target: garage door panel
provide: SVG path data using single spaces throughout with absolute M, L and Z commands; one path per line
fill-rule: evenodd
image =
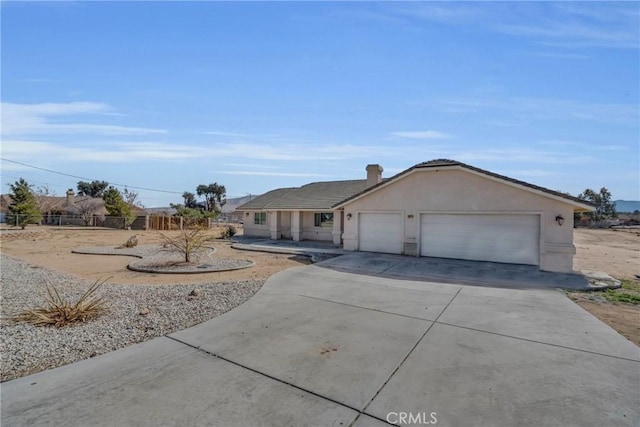
M 421 256 L 427 256 L 512 263 L 539 265 L 539 215 L 510 215 L 502 214 L 488 215 L 459 214 L 461 215 L 422 214 L 421 219 Z
M 402 252 L 404 237 L 404 226 L 401 213 L 361 213 L 359 216 L 359 229 L 358 238 L 360 251 L 391 253 L 398 254 Z

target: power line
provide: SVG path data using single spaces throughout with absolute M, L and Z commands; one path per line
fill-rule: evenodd
M 94 179 L 73 175 L 40 167 L 4 158 L 0 158 L 0 160 L 8 162 L 43 171 L 60 175 L 74 178 L 89 181 L 94 181 Z M 132 189 L 149 191 L 156 192 L 182 195 L 184 193 L 182 192 L 155 189 L 128 185 L 126 184 L 110 183 L 110 185 L 130 188 Z

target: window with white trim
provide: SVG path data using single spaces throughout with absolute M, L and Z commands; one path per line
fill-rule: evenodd
M 328 212 L 324 213 L 314 213 L 314 226 L 317 227 L 333 227 L 333 221 L 334 217 L 332 212 Z
M 267 221 L 267 213 L 265 212 L 255 212 L 254 215 L 254 224 L 257 225 L 266 225 Z

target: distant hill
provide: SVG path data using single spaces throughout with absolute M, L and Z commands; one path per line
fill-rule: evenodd
M 640 201 L 634 201 L 616 200 L 614 202 L 616 209 L 617 212 L 633 212 L 637 210 L 639 210 L 640 212 Z
M 252 195 L 254 194 L 235 198 L 229 198 L 225 204 L 222 208 L 222 213 L 230 213 L 234 212 L 237 207 L 259 196 L 260 195 Z M 165 215 L 172 215 L 176 213 L 176 209 L 169 207 L 157 207 L 155 208 L 147 208 L 146 211 L 152 214 Z
M 260 195 L 248 195 L 243 197 L 233 198 L 229 198 L 225 204 L 222 208 L 222 213 L 230 213 L 234 212 L 237 207 L 259 196 Z

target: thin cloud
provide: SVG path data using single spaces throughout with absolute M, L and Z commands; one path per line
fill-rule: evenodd
M 53 82 L 56 80 L 45 78 L 23 78 L 19 80 L 26 83 L 48 83 Z
M 561 152 L 538 150 L 526 148 L 503 148 L 478 151 L 465 151 L 454 154 L 454 158 L 458 160 L 471 163 L 476 162 L 496 161 L 505 162 L 512 162 L 534 164 L 547 164 L 551 165 L 562 164 L 587 164 L 598 160 L 592 156 L 580 155 L 570 152 Z
M 277 137 L 277 135 L 265 135 L 251 134 L 231 132 L 219 131 L 202 131 L 201 134 L 206 135 L 222 136 L 240 138 L 247 138 L 268 137 Z
M 553 52 L 529 52 L 524 54 L 526 54 L 534 56 L 545 57 L 557 59 L 572 59 L 570 60 L 577 59 L 581 60 L 584 59 L 588 59 L 591 57 L 588 55 L 571 53 Z
M 228 162 L 223 165 L 229 167 L 251 168 L 264 169 L 279 169 L 279 167 L 278 166 L 270 165 L 262 163 L 238 163 Z
M 92 146 L 70 146 L 57 143 L 25 140 L 4 140 L 2 146 L 2 154 L 7 158 L 29 160 L 40 158 L 45 161 L 86 162 L 113 163 L 126 163 L 152 160 L 173 162 L 188 159 L 193 159 L 201 157 L 200 152 L 193 147 L 173 145 L 174 144 L 154 143 L 119 142 L 108 144 L 109 149 L 99 148 Z
M 300 173 L 278 172 L 254 171 L 251 170 L 249 171 L 246 170 L 242 171 L 216 171 L 216 173 L 232 175 L 258 176 L 288 177 L 324 177 L 328 175 L 309 173 Z
M 547 45 L 553 45 L 567 47 L 600 47 L 623 48 L 638 48 L 639 44 L 637 39 L 637 35 L 633 31 L 617 30 L 613 30 L 609 28 L 598 28 L 584 24 L 552 22 L 545 25 L 509 24 L 500 25 L 496 27 L 498 31 L 511 35 L 529 37 L 537 37 Z
M 608 123 L 637 124 L 640 112 L 636 104 L 609 104 L 584 102 L 568 99 L 509 97 L 502 98 L 455 98 L 442 101 L 442 109 L 447 112 L 456 113 L 483 112 L 490 109 L 499 110 L 503 120 L 521 122 L 526 124 L 538 120 L 565 120 L 594 121 Z
M 2 103 L 2 135 L 65 134 L 128 135 L 165 134 L 167 130 L 139 127 L 135 127 L 89 123 L 66 123 L 52 122 L 52 117 L 70 117 L 78 120 L 77 116 L 86 115 L 105 114 L 114 115 L 110 107 L 104 103 L 84 102 L 72 102 L 68 103 L 51 103 L 29 104 Z
M 505 3 L 491 2 L 480 5 L 476 4 L 447 2 L 421 3 L 417 2 L 391 6 L 384 9 L 392 16 L 400 16 L 412 20 L 420 20 L 467 27 L 473 26 L 494 32 L 527 39 L 535 43 L 567 48 L 608 47 L 626 49 L 640 49 L 637 20 L 638 6 L 632 2 L 622 4 L 618 2 L 600 3 L 594 2 L 572 3 L 563 2 L 527 3 Z
M 24 159 L 42 156 L 48 159 L 58 159 L 66 161 L 126 162 L 151 160 L 176 162 L 202 158 L 233 159 L 239 162 L 248 160 L 273 162 L 304 161 L 316 162 L 334 160 L 383 158 L 397 156 L 398 152 L 391 147 L 359 146 L 344 144 L 328 144 L 321 146 L 310 147 L 305 144 L 282 144 L 274 145 L 239 143 L 211 144 L 201 145 L 180 143 L 120 141 L 102 141 L 101 146 L 82 144 L 69 145 L 60 143 L 28 140 L 3 140 L 3 154 L 10 158 L 19 158 Z
M 446 133 L 430 130 L 424 131 L 400 131 L 392 132 L 391 135 L 403 138 L 416 139 L 447 139 L 452 138 L 452 135 Z

